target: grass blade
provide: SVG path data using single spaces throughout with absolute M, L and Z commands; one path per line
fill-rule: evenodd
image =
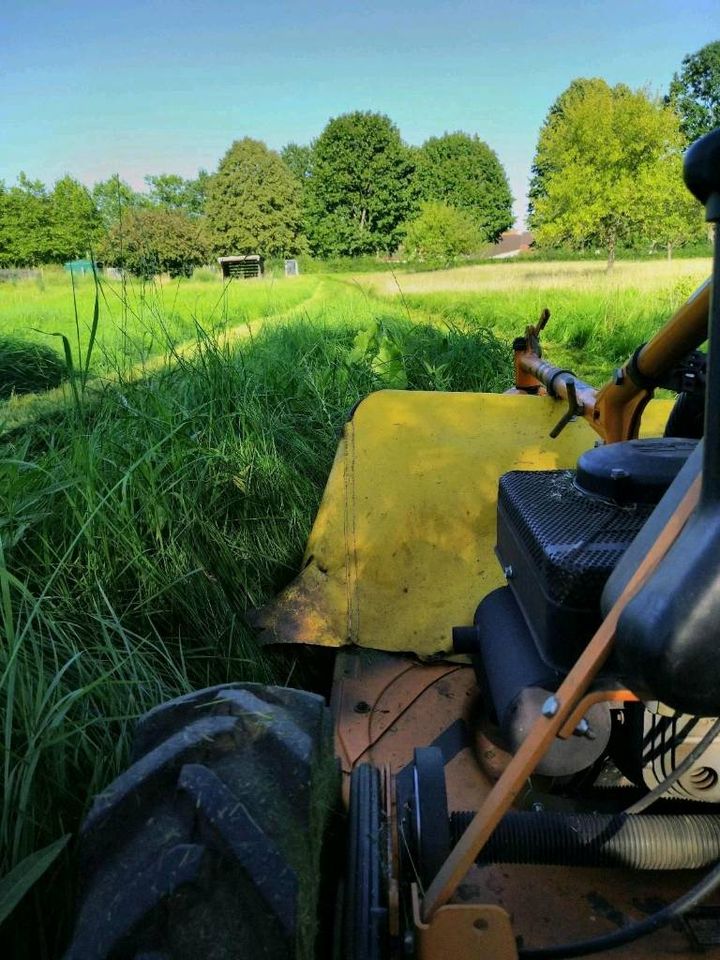
M 94 259 L 91 259 L 93 275 L 95 287 L 95 294 L 93 312 L 93 317 L 82 376 L 82 389 L 84 392 L 89 375 L 90 365 L 96 339 L 98 330 L 99 320 L 99 291 L 100 285 L 96 270 Z
M 4 877 L 0 881 L 0 925 L 9 916 L 23 897 L 48 869 L 56 859 L 65 847 L 70 837 L 69 833 L 40 850 L 36 851 L 25 858 Z

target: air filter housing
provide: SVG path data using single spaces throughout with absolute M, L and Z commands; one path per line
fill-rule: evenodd
M 574 471 L 558 470 L 537 472 L 511 472 L 503 475 L 499 484 L 497 551 L 512 590 L 530 628 L 541 656 L 557 669 L 568 670 L 584 648 L 600 622 L 599 599 L 607 578 L 652 511 L 652 504 L 640 503 L 621 504 L 583 493 L 576 484 Z

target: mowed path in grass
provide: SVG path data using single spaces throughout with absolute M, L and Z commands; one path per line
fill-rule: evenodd
M 482 322 L 508 342 L 548 306 L 553 316 L 545 336 L 549 357 L 564 365 L 571 365 L 581 377 L 599 382 L 641 342 L 649 338 L 710 271 L 710 259 L 680 260 L 669 262 L 619 261 L 609 275 L 602 263 L 584 261 L 543 263 L 521 260 L 418 273 L 353 273 L 225 282 L 217 278 L 164 280 L 148 283 L 101 280 L 99 326 L 91 363 L 92 373 L 102 380 L 142 376 L 195 348 L 202 331 L 227 342 L 250 335 L 265 324 L 301 318 L 322 324 L 363 327 L 377 318 L 402 316 L 414 321 L 461 329 L 469 322 Z M 68 274 L 50 270 L 42 280 L 0 285 L 0 334 L 47 342 L 62 352 L 61 334 L 67 337 L 75 355 L 84 357 L 90 338 L 95 290 L 92 278 L 79 278 L 73 287 Z M 5 426 L 13 426 L 70 394 L 67 387 L 41 397 L 17 397 L 0 408 Z
M 269 277 L 250 282 L 224 282 L 214 277 L 205 281 L 160 279 L 147 283 L 129 278 L 126 283 L 100 277 L 100 320 L 93 363 L 96 370 L 115 369 L 122 362 L 137 363 L 166 351 L 169 343 L 176 344 L 195 337 L 199 326 L 209 332 L 276 314 L 298 306 L 316 295 L 321 282 L 318 276 L 293 278 L 289 281 Z M 92 277 L 78 277 L 73 286 L 70 276 L 62 271 L 48 270 L 42 280 L 0 284 L 0 334 L 52 343 L 52 335 L 65 334 L 75 350 L 80 340 L 80 351 L 87 349 L 92 324 L 95 287 Z
M 124 284 L 99 278 L 99 319 L 90 365 L 92 378 L 99 384 L 115 380 L 125 381 L 144 377 L 195 350 L 205 334 L 218 344 L 251 335 L 269 320 L 276 322 L 313 314 L 321 304 L 338 300 L 338 281 L 314 276 L 288 279 L 268 277 L 257 281 L 237 282 L 178 280 L 161 280 L 145 284 L 131 280 Z M 0 338 L 7 336 L 48 344 L 63 352 L 62 336 L 67 338 L 77 368 L 84 364 L 91 338 L 96 290 L 92 278 L 82 278 L 73 284 L 67 275 L 51 270 L 47 279 L 0 286 Z M 0 426 L 10 429 L 72 396 L 68 384 L 42 394 L 16 396 L 0 406 Z

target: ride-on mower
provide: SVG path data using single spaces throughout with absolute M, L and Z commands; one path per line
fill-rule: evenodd
M 515 389 L 504 395 L 378 392 L 355 408 L 346 426 L 298 578 L 268 607 L 254 614 L 264 643 L 321 645 L 335 652 L 329 710 L 320 695 L 291 689 L 233 684 L 201 691 L 157 708 L 139 722 L 132 766 L 98 797 L 82 829 L 83 895 L 68 960 L 326 956 L 362 960 L 408 957 L 499 960 L 582 956 L 689 957 L 699 951 L 720 953 L 720 408 L 720 247 L 716 241 L 713 277 L 599 391 L 542 358 L 540 342 L 547 311 L 514 342 Z M 715 225 L 720 219 L 720 129 L 697 142 L 686 155 L 685 180 Z M 339 778 L 346 810 L 342 856 L 335 806 Z M 651 399 L 657 387 L 676 391 L 676 401 Z

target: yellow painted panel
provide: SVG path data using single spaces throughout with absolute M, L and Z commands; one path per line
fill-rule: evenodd
M 410 651 L 424 657 L 450 651 L 452 626 L 470 623 L 480 598 L 505 582 L 495 554 L 498 477 L 510 470 L 573 468 L 580 453 L 592 446 L 597 436 L 583 420 L 571 423 L 555 441 L 548 434 L 565 409 L 558 400 L 523 395 L 382 391 L 365 398 L 346 427 L 307 547 L 303 572 L 258 619 L 268 641 L 295 642 L 336 646 L 351 643 L 382 650 Z M 645 413 L 643 435 L 660 435 L 668 415 L 671 401 L 654 401 Z

